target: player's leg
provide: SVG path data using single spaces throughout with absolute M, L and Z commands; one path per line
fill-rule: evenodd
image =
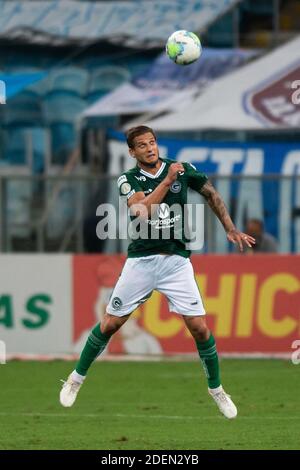
M 126 322 L 130 315 L 119 317 L 105 313 L 103 320 L 94 327 L 91 332 L 81 353 L 78 363 L 73 371 L 65 382 L 60 392 L 60 402 L 63 406 L 68 407 L 73 406 L 80 388 L 86 377 L 88 370 L 94 361 L 104 350 L 113 334 Z
M 237 417 L 237 409 L 230 397 L 224 390 L 221 384 L 219 366 L 219 360 L 214 337 L 207 326 L 206 321 L 204 316 L 193 316 L 183 315 L 184 322 L 191 333 L 196 343 L 197 348 L 208 382 L 208 389 L 209 393 L 215 401 L 221 412 L 224 416 L 230 419 Z
M 85 377 L 89 368 L 94 360 L 103 352 L 113 334 L 117 332 L 120 327 L 126 322 L 130 315 L 125 315 L 120 317 L 109 314 L 106 312 L 103 317 L 103 320 L 95 326 L 91 332 L 83 349 L 73 375 L 73 378 L 82 381 L 82 377 Z
M 143 302 L 150 296 L 153 289 L 153 273 L 149 262 L 143 262 L 142 258 L 136 259 L 127 259 L 124 268 L 112 294 L 104 316 L 103 320 L 94 327 L 87 340 L 74 371 L 70 374 L 60 393 L 60 403 L 67 407 L 72 406 L 75 401 L 76 397 L 90 367 L 94 361 L 104 350 L 113 334 L 126 322 L 132 312 Z
M 208 381 L 208 385 L 210 389 L 218 388 L 221 384 L 218 357 L 215 340 L 206 323 L 205 316 L 196 316 L 182 315 L 182 316 L 187 327 L 191 333 L 195 341 L 200 358 Z
M 207 377 L 208 382 L 209 392 L 213 397 L 217 403 L 221 411 L 226 417 L 231 418 L 236 416 L 236 408 L 224 391 L 221 385 L 219 367 L 219 363 L 215 340 L 206 323 L 205 316 L 205 311 L 200 292 L 195 279 L 192 265 L 189 259 L 175 255 L 175 256 L 166 257 L 162 264 L 162 269 L 158 284 L 158 290 L 166 295 L 169 301 L 169 308 L 171 312 L 181 314 L 196 343 L 197 349 Z

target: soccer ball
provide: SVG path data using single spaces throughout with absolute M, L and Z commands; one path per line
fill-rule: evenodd
M 177 64 L 182 65 L 187 65 L 192 63 L 196 61 L 200 56 L 202 49 L 200 40 L 197 35 L 191 32 L 184 30 L 178 30 L 171 35 L 168 39 L 166 45 L 166 52 L 169 58 Z

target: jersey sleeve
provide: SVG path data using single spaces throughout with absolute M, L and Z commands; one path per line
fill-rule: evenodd
M 134 176 L 126 174 L 123 174 L 118 178 L 117 183 L 119 190 L 119 194 L 124 197 L 124 195 L 127 199 L 127 200 L 137 192 L 143 191 L 139 183 L 134 177 Z
M 193 165 L 187 162 L 186 161 L 183 165 L 185 169 L 187 178 L 188 180 L 188 187 L 189 187 L 194 190 L 199 192 L 208 179 L 207 175 L 198 171 Z

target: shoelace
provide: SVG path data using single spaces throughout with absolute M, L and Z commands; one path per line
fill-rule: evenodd
M 228 395 L 223 391 L 216 393 L 215 396 L 217 399 L 218 400 L 223 402 L 226 403 L 228 398 L 230 398 L 230 395 Z
M 74 383 L 71 383 L 62 379 L 59 380 L 63 383 L 63 387 L 64 387 L 68 384 L 71 385 L 71 391 L 73 392 L 77 391 L 77 390 L 81 385 L 81 384 L 74 381 L 72 382 Z

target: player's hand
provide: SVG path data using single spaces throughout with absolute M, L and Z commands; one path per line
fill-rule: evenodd
M 243 243 L 250 248 L 255 244 L 255 238 L 245 233 L 239 231 L 235 229 L 234 229 L 227 232 L 227 239 L 231 242 L 235 244 L 237 243 L 241 252 L 243 251 Z
M 184 172 L 184 168 L 182 164 L 183 163 L 172 163 L 169 168 L 167 176 L 164 181 L 168 184 L 172 184 L 177 178 L 179 172 Z

